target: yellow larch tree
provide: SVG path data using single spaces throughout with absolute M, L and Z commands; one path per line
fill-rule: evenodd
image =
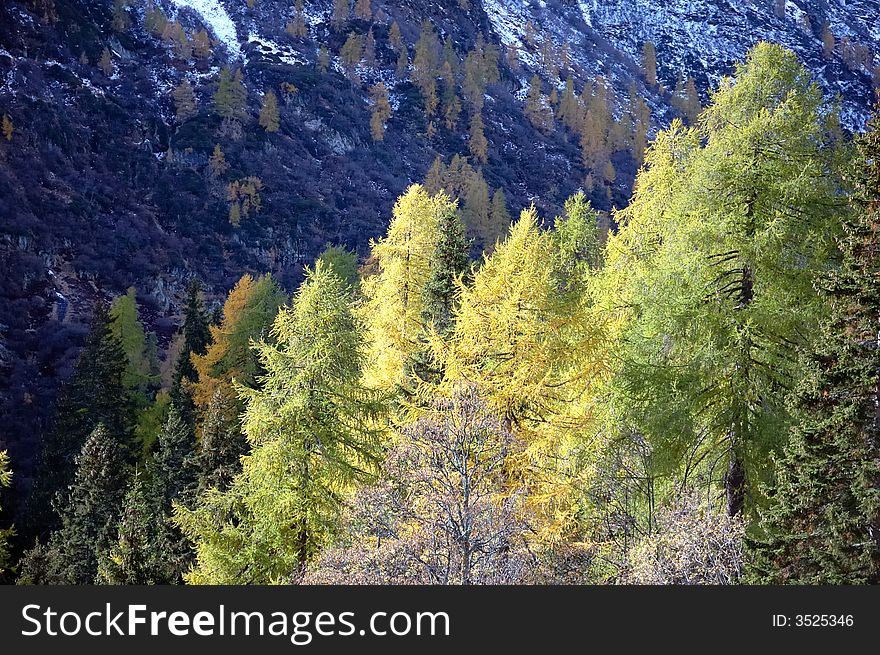
M 430 258 L 439 235 L 439 218 L 444 212 L 454 210 L 455 204 L 444 192 L 432 196 L 419 184 L 411 186 L 395 205 L 386 237 L 372 244 L 372 256 L 378 266 L 378 273 L 364 280 L 363 291 L 366 300 L 362 308 L 364 320 L 367 324 L 367 360 L 365 370 L 365 381 L 370 387 L 390 391 L 403 382 L 406 361 L 417 349 L 419 340 L 425 333 L 423 289 L 430 275 Z
M 535 208 L 524 210 L 507 237 L 484 262 L 475 275 L 472 287 L 461 288 L 461 301 L 452 335 L 448 340 L 433 338 L 434 354 L 445 370 L 444 388 L 465 382 L 475 384 L 490 407 L 501 415 L 520 443 L 508 456 L 507 467 L 512 485 L 529 489 L 528 507 L 533 514 L 537 539 L 551 544 L 572 530 L 577 496 L 571 492 L 584 468 L 585 451 L 580 437 L 589 420 L 591 391 L 606 369 L 601 323 L 593 311 L 586 285 L 564 273 L 569 268 L 559 254 L 575 252 L 564 240 L 577 231 L 569 230 L 564 234 L 541 228 Z

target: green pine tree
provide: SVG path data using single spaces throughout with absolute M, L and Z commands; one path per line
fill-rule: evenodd
M 44 536 L 57 526 L 57 516 L 51 511 L 52 501 L 56 493 L 66 488 L 71 483 L 76 469 L 75 460 L 90 433 L 100 424 L 115 444 L 124 462 L 132 462 L 138 451 L 132 443 L 134 407 L 125 380 L 129 362 L 123 344 L 113 331 L 110 314 L 105 304 L 97 303 L 94 309 L 91 328 L 77 362 L 74 372 L 62 387 L 56 411 L 56 420 L 40 454 L 35 485 L 29 500 L 28 515 L 29 534 Z
M 840 268 L 827 276 L 823 289 L 833 308 L 811 355 L 809 372 L 800 383 L 795 413 L 801 418 L 793 427 L 791 436 L 776 464 L 776 478 L 769 505 L 762 513 L 757 537 L 751 540 L 751 582 L 775 584 L 877 584 L 880 580 L 880 418 L 877 411 L 880 394 L 880 352 L 877 327 L 880 320 L 880 237 L 880 114 L 874 114 L 870 132 L 858 140 L 864 169 L 859 206 L 843 217 L 845 234 L 841 241 L 842 261 Z
M 170 520 L 173 502 L 186 506 L 192 506 L 195 501 L 199 472 L 195 449 L 195 432 L 187 390 L 184 388 L 184 403 L 172 402 L 167 419 L 158 438 L 158 446 L 152 461 L 153 481 L 156 506 L 161 514 L 167 547 L 164 558 L 174 582 L 181 582 L 183 574 L 193 565 L 192 545 L 188 538 Z
M 418 390 L 418 382 L 438 383 L 442 377 L 442 368 L 432 355 L 428 339 L 432 333 L 445 336 L 453 326 L 462 286 L 469 284 L 471 276 L 469 253 L 473 242 L 466 236 L 464 224 L 454 204 L 446 205 L 447 197 L 441 190 L 439 198 L 442 209 L 438 216 L 438 239 L 434 246 L 430 261 L 429 276 L 422 289 L 422 317 L 427 332 L 419 336 L 417 347 L 409 356 L 405 369 L 410 373 L 402 389 L 412 397 Z
M 198 474 L 197 490 L 199 494 L 211 489 L 226 491 L 234 478 L 241 470 L 241 457 L 248 452 L 247 442 L 241 430 L 235 404 L 228 395 L 217 388 L 208 406 L 202 426 L 196 453 L 196 462 Z
M 68 493 L 55 504 L 60 518 L 60 527 L 52 533 L 46 547 L 37 546 L 32 554 L 24 558 L 20 582 L 64 584 L 93 584 L 96 578 L 99 554 L 109 549 L 114 540 L 114 532 L 125 487 L 125 465 L 116 441 L 103 426 L 97 426 L 86 441 L 78 457 L 75 477 Z
M 466 278 L 469 271 L 469 254 L 471 243 L 466 237 L 463 223 L 458 212 L 450 207 L 440 214 L 438 227 L 439 234 L 430 263 L 429 277 L 423 289 L 423 314 L 426 324 L 432 324 L 438 333 L 443 334 L 451 327 L 460 289 L 459 282 L 462 278 Z
M 166 421 L 158 438 L 158 447 L 153 459 L 155 476 L 157 488 L 163 500 L 163 507 L 170 508 L 172 500 L 187 497 L 195 487 L 197 476 L 197 470 L 195 460 L 195 434 L 185 414 L 185 409 L 181 409 L 177 404 L 172 403 Z
M 193 279 L 187 289 L 187 298 L 184 313 L 184 321 L 181 332 L 183 336 L 183 346 L 180 353 L 175 372 L 175 386 L 179 386 L 184 379 L 193 382 L 198 381 L 198 374 L 192 362 L 191 355 L 204 355 L 211 342 L 211 336 L 209 328 L 209 319 L 204 309 L 201 297 L 201 284 L 197 279 Z
M 162 511 L 150 479 L 141 472 L 137 472 L 126 494 L 117 528 L 117 538 L 109 550 L 100 557 L 97 578 L 98 584 L 123 585 L 143 585 L 172 584 L 178 580 L 166 558 L 170 545 L 167 540 L 167 530 Z

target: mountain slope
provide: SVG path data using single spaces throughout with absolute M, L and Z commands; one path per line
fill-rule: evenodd
M 794 51 L 815 75 L 830 99 L 839 93 L 842 98 L 842 121 L 851 130 L 863 130 L 873 95 L 873 77 L 880 75 L 880 4 L 872 0 L 597 0 L 526 0 L 519 2 L 484 0 L 485 9 L 502 43 L 523 48 L 528 23 L 551 35 L 558 43 L 571 43 L 574 58 L 587 77 L 602 75 L 612 80 L 621 92 L 625 92 L 632 69 L 638 65 L 645 40 L 656 45 L 659 81 L 672 90 L 678 75 L 693 76 L 703 93 L 715 87 L 723 75 L 731 74 L 734 62 L 742 60 L 749 48 L 759 41 L 777 42 Z M 833 51 L 826 55 L 823 40 L 825 25 L 835 40 Z M 540 68 L 537 55 L 525 58 L 534 69 Z

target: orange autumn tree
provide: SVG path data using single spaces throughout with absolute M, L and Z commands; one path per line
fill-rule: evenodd
M 246 273 L 238 282 L 228 295 L 223 307 L 223 318 L 220 324 L 210 326 L 213 342 L 204 355 L 192 355 L 192 362 L 198 374 L 198 383 L 194 385 L 193 396 L 200 415 L 204 416 L 214 396 L 218 391 L 225 397 L 234 401 L 232 405 L 237 407 L 235 383 L 252 386 L 260 368 L 255 353 L 250 346 L 252 341 L 265 338 L 278 310 L 287 300 L 286 294 L 269 274 L 256 278 Z

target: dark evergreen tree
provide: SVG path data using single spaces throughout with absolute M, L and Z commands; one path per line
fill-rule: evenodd
M 179 578 L 167 558 L 170 547 L 168 536 L 169 527 L 161 510 L 161 504 L 158 500 L 154 483 L 146 476 L 138 471 L 134 477 L 125 498 L 117 530 L 117 541 L 100 557 L 97 581 L 102 584 L 134 585 L 168 584 L 177 582 Z
M 28 514 L 28 532 L 32 535 L 46 535 L 58 525 L 57 516 L 52 511 L 52 501 L 56 493 L 67 488 L 74 476 L 76 457 L 90 433 L 101 423 L 124 463 L 130 463 L 137 453 L 132 444 L 134 405 L 125 381 L 128 359 L 120 340 L 112 332 L 110 315 L 106 306 L 99 302 L 95 307 L 91 327 L 73 373 L 63 386 L 59 398 L 55 423 L 43 446 L 34 487 L 29 503 Z
M 450 207 L 441 213 L 438 219 L 438 229 L 439 235 L 430 260 L 429 276 L 422 290 L 423 305 L 422 316 L 426 326 L 432 327 L 439 334 L 444 334 L 452 327 L 459 294 L 459 279 L 467 283 L 469 278 L 469 252 L 473 242 L 466 237 L 464 225 L 458 212 Z M 426 340 L 427 335 L 422 335 L 419 345 L 408 359 L 407 367 L 415 381 L 436 382 L 440 380 L 442 372 L 432 358 Z M 408 391 L 415 391 L 415 387 L 410 387 Z
M 159 358 L 159 354 L 158 338 L 155 332 L 146 332 L 145 343 L 145 355 L 147 360 L 150 379 L 157 381 L 157 386 L 161 374 Z
M 203 305 L 201 297 L 201 284 L 197 279 L 193 279 L 188 286 L 186 306 L 184 312 L 184 320 L 181 330 L 183 342 L 176 365 L 173 383 L 170 392 L 171 401 L 177 408 L 179 416 L 190 429 L 194 432 L 196 410 L 190 386 L 199 380 L 198 372 L 193 362 L 192 355 L 205 355 L 212 340 L 210 329 L 211 320 Z
M 195 434 L 196 422 L 196 407 L 193 397 L 192 385 L 199 381 L 199 373 L 193 361 L 193 355 L 205 355 L 211 342 L 211 319 L 206 311 L 201 297 L 202 285 L 197 279 L 193 279 L 188 286 L 182 326 L 183 343 L 178 357 L 170 392 L 171 404 L 177 409 L 177 420 L 182 421 L 189 433 Z
M 154 473 L 158 493 L 162 499 L 162 507 L 169 510 L 172 500 L 184 498 L 191 493 L 195 486 L 197 478 L 197 469 L 195 459 L 195 437 L 193 428 L 185 413 L 176 403 L 172 402 L 169 413 L 158 440 L 158 447 L 153 459 L 155 469 Z
M 175 375 L 175 386 L 179 386 L 184 379 L 193 382 L 198 381 L 198 375 L 191 360 L 191 354 L 204 355 L 211 340 L 211 336 L 209 328 L 210 321 L 201 301 L 201 283 L 195 279 L 190 282 L 187 291 L 187 298 L 182 329 L 183 344 L 177 364 Z
M 58 577 L 57 568 L 58 555 L 57 551 L 50 550 L 49 545 L 37 542 L 34 546 L 23 554 L 18 563 L 19 574 L 16 580 L 16 585 L 33 585 L 64 584 L 65 580 Z
M 438 333 L 444 333 L 451 326 L 458 293 L 458 279 L 468 273 L 469 262 L 470 240 L 466 238 L 463 224 L 457 211 L 445 211 L 439 218 L 439 237 L 430 261 L 430 274 L 423 290 L 424 302 L 424 318 L 434 326 Z
M 831 306 L 831 315 L 810 358 L 812 374 L 800 383 L 796 412 L 802 415 L 778 461 L 769 507 L 761 513 L 758 536 L 750 540 L 750 580 L 757 583 L 852 584 L 880 582 L 880 412 L 880 340 L 877 333 L 880 320 L 880 170 L 880 116 L 874 116 L 870 131 L 858 143 L 865 168 L 857 207 L 844 220 L 845 235 L 841 242 L 842 258 L 840 269 L 829 275 L 823 286 Z
M 200 493 L 208 489 L 214 488 L 223 491 L 227 490 L 233 479 L 241 470 L 240 457 L 248 452 L 247 443 L 240 426 L 234 404 L 228 396 L 218 389 L 214 394 L 208 408 L 202 428 L 201 437 L 198 447 L 196 459 L 198 467 L 198 489 Z M 234 416 L 236 420 L 230 420 L 230 415 Z
M 115 529 L 124 492 L 126 471 L 118 444 L 103 426 L 98 426 L 87 439 L 78 458 L 75 478 L 68 494 L 56 503 L 61 526 L 51 534 L 47 547 L 36 546 L 33 552 L 23 559 L 21 581 L 36 583 L 93 584 L 96 578 L 99 554 L 107 550 L 113 542 Z
M 198 478 L 198 470 L 195 453 L 195 437 L 192 414 L 192 402 L 185 387 L 181 393 L 184 399 L 183 406 L 173 401 L 167 419 L 159 436 L 157 449 L 153 457 L 153 475 L 157 512 L 162 518 L 166 547 L 164 558 L 173 582 L 178 583 L 182 581 L 182 575 L 192 565 L 192 549 L 189 540 L 169 520 L 174 504 L 189 506 L 193 504 Z

